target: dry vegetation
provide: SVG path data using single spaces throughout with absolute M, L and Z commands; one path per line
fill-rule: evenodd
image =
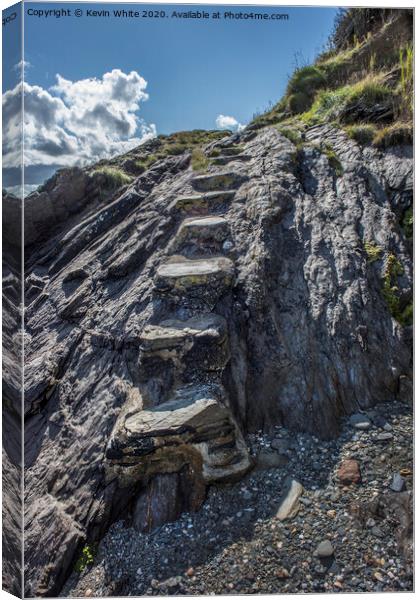
M 369 9 L 351 9 L 340 11 L 330 43 L 330 48 L 319 56 L 315 64 L 297 68 L 290 78 L 284 97 L 273 107 L 265 113 L 256 117 L 253 124 L 257 127 L 276 125 L 287 131 L 324 122 L 334 123 L 346 129 L 350 137 L 363 144 L 372 144 L 383 147 L 412 141 L 413 95 L 412 11 Z

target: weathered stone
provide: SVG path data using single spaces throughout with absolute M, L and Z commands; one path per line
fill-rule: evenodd
M 330 540 L 325 540 L 321 542 L 320 542 L 315 551 L 315 555 L 319 558 L 328 558 L 334 554 L 334 549 Z
M 222 257 L 218 257 L 196 260 L 192 260 L 181 257 L 176 257 L 169 260 L 158 268 L 155 279 L 155 286 L 157 291 L 161 293 L 180 294 L 186 294 L 187 296 L 216 299 L 226 291 L 231 286 L 234 272 L 234 265 L 228 258 Z
M 337 476 L 340 483 L 344 485 L 355 483 L 359 483 L 361 479 L 359 464 L 356 460 L 352 459 L 346 459 L 342 461 L 342 462 L 337 472 Z
M 390 485 L 390 489 L 395 492 L 401 492 L 405 489 L 406 483 L 406 481 L 404 477 L 403 477 L 398 473 L 394 473 L 393 476 L 392 481 Z
M 198 253 L 211 250 L 215 251 L 219 250 L 224 240 L 229 236 L 230 228 L 227 220 L 223 217 L 215 215 L 216 216 L 198 217 L 185 219 L 181 225 L 172 243 L 170 244 L 169 251 L 175 253 L 184 249 L 191 249 Z
M 299 499 L 302 494 L 304 490 L 303 486 L 298 482 L 294 480 L 289 480 L 287 483 L 287 489 L 278 509 L 276 514 L 276 518 L 281 521 L 295 517 L 299 510 Z
M 151 409 L 129 406 L 119 418 L 109 441 L 106 453 L 109 463 L 110 478 L 116 473 L 122 485 L 127 485 L 134 480 L 140 480 L 153 474 L 177 472 L 186 465 L 196 472 L 198 478 L 207 481 L 227 480 L 245 472 L 250 468 L 251 462 L 241 435 L 232 419 L 230 412 L 222 403 L 224 391 L 216 386 L 197 386 L 191 385 L 176 391 L 173 399 Z
M 181 211 L 192 214 L 205 214 L 221 207 L 228 202 L 233 200 L 236 192 L 235 190 L 219 190 L 198 195 L 186 196 L 182 196 L 175 199 L 170 206 L 170 211 Z
M 187 467 L 176 473 L 164 473 L 155 475 L 140 493 L 136 501 L 133 514 L 133 526 L 140 531 L 150 531 L 163 524 L 175 520 L 185 511 L 197 510 L 201 505 L 205 496 L 205 485 L 197 486 Z
M 370 419 L 365 415 L 358 413 L 354 414 L 350 417 L 350 422 L 352 426 L 356 429 L 361 430 L 366 430 L 370 428 L 371 424 Z
M 227 326 L 224 318 L 215 314 L 210 313 L 188 319 L 184 321 L 173 319 L 164 320 L 159 325 L 147 325 L 140 336 L 141 346 L 144 352 L 151 353 L 182 347 L 198 341 L 204 340 L 208 343 L 213 342 L 219 345 L 225 341 L 227 334 Z
M 389 432 L 379 432 L 376 437 L 376 441 L 381 442 L 387 442 L 393 439 L 393 434 Z
M 191 183 L 194 189 L 203 192 L 222 190 L 229 190 L 240 186 L 248 178 L 244 175 L 240 175 L 237 171 L 228 171 L 224 172 L 196 176 L 192 179 Z
M 221 155 L 217 157 L 212 158 L 212 160 L 213 164 L 218 165 L 225 165 L 231 162 L 239 160 L 242 161 L 246 161 L 251 160 L 251 156 L 247 154 L 237 154 L 235 155 Z

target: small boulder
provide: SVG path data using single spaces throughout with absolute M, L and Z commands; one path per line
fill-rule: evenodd
M 400 473 L 395 473 L 394 472 L 392 481 L 390 485 L 390 489 L 395 492 L 400 492 L 404 490 L 405 488 L 405 478 L 400 475 Z
M 382 433 L 378 433 L 376 437 L 376 441 L 380 442 L 384 442 L 389 441 L 393 439 L 393 437 L 392 433 L 388 432 L 380 432 Z
M 356 429 L 361 430 L 365 430 L 369 429 L 371 425 L 371 421 L 370 420 L 367 416 L 360 413 L 355 413 L 357 414 L 353 414 L 350 418 L 350 424 Z
M 299 499 L 302 494 L 304 490 L 303 486 L 298 482 L 294 480 L 289 480 L 288 488 L 281 501 L 280 505 L 276 514 L 276 518 L 281 521 L 294 517 L 298 513 L 300 506 Z
M 330 541 L 329 540 L 325 540 L 321 542 L 320 542 L 315 551 L 315 555 L 319 558 L 326 558 L 331 557 L 334 553 L 334 549 Z
M 337 475 L 338 479 L 341 484 L 346 485 L 353 483 L 359 483 L 361 479 L 359 464 L 355 459 L 346 459 L 342 461 L 342 462 L 338 470 Z

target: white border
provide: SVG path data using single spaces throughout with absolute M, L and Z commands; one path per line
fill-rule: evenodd
M 369 0 L 362 2 L 354 0 L 348 0 L 343 4 L 323 0 L 302 2 L 303 1 L 291 0 L 288 2 L 281 2 L 274 0 L 212 0 L 210 1 L 198 0 L 191 2 L 184 1 L 176 2 L 164 0 L 155 0 L 147 2 L 129 2 L 122 0 L 111 0 L 103 2 L 97 2 L 101 4 L 175 4 L 207 5 L 270 6 L 277 7 L 287 6 L 343 7 L 353 7 L 410 8 L 415 8 L 414 2 L 403 2 L 401 6 L 394 0 L 382 0 L 382 2 L 373 2 Z M 374 600 L 389 599 L 403 594 L 408 597 L 414 597 L 414 592 L 395 592 L 391 593 L 374 593 Z M 298 594 L 293 596 L 295 596 L 310 600 L 320 600 L 320 597 L 327 594 Z M 340 596 L 347 596 L 351 595 L 352 598 L 364 598 L 365 600 L 370 597 L 373 593 L 354 593 L 350 594 L 340 594 Z M 260 600 L 269 600 L 283 596 L 290 596 L 290 594 L 279 595 L 257 595 Z M 12 0 L 0 0 L 0 6 L 2 10 L 17 3 Z M 0 589 L 0 600 L 10 600 L 15 597 Z M 417 340 L 415 340 L 415 359 L 414 363 L 416 372 L 418 364 Z M 418 222 L 420 218 L 415 218 L 415 241 L 420 227 Z M 414 264 L 416 264 L 418 256 L 418 245 L 415 243 L 414 254 Z M 243 598 L 243 596 L 228 595 L 230 596 L 217 596 L 217 598 L 225 598 L 230 600 L 233 598 Z M 60 0 L 56 2 L 53 0 L 44 0 L 41 4 L 50 3 L 70 3 Z M 415 11 L 415 32 L 417 31 L 418 19 L 417 11 Z M 418 562 L 416 552 L 415 559 L 415 577 L 417 574 Z M 92 0 L 76 0 L 71 3 L 77 2 L 84 3 L 92 3 Z M 417 61 L 415 61 L 415 82 L 417 79 L 418 70 L 417 67 Z M 417 114 L 418 100 L 415 94 L 415 114 Z M 418 540 L 417 533 L 417 523 L 415 520 L 415 540 Z M 418 490 L 417 478 L 415 478 L 415 496 Z M 417 465 L 418 446 L 415 449 L 415 460 Z M 418 170 L 418 166 L 415 162 L 415 177 L 417 176 Z M 202 596 L 202 598 L 215 598 L 212 596 Z M 417 310 L 415 305 L 415 323 L 416 321 Z M 190 598 L 190 597 L 177 596 L 177 598 Z M 415 128 L 415 141 L 417 138 L 417 132 Z M 0 226 L 0 244 L 2 234 Z M 22 59 L 24 56 L 24 46 L 22 52 Z M 0 184 L 1 182 L 1 169 L 0 171 Z M 0 321 L 0 334 L 1 332 L 1 319 Z M 1 564 L 1 552 L 0 554 L 0 566 Z M 1 83 L 1 72 L 0 74 L 0 85 Z M 113 598 L 119 600 L 118 596 Z M 414 405 L 417 399 L 414 398 Z M 0 55 L 1 53 L 1 43 L 0 45 Z M 1 490 L 1 480 L 0 482 L 0 492 Z M 1 538 L 0 540 L 0 550 L 1 548 Z M 24 28 L 24 19 L 22 19 L 23 23 Z

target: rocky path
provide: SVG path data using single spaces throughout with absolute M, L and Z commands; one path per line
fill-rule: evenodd
M 73 574 L 63 592 L 72 596 L 147 595 L 308 592 L 401 591 L 412 589 L 411 521 L 412 457 L 412 414 L 406 404 L 390 403 L 345 421 L 340 438 L 330 442 L 323 442 L 310 435 L 292 433 L 276 427 L 271 435 L 257 433 L 247 437 L 250 452 L 256 459 L 256 468 L 239 483 L 211 486 L 204 505 L 198 512 L 185 513 L 178 521 L 164 525 L 150 534 L 142 534 L 118 521 L 110 530 L 100 545 L 94 563 L 79 574 Z M 290 477 L 304 486 L 297 504 L 298 513 L 285 521 L 278 518 Z
M 222 383 L 222 371 L 231 357 L 226 321 L 223 316 L 211 312 L 220 298 L 228 295 L 234 281 L 235 263 L 228 255 L 230 230 L 229 223 L 220 211 L 214 213 L 206 203 L 216 203 L 234 196 L 244 177 L 233 171 L 222 171 L 193 177 L 190 183 L 199 196 L 184 197 L 174 205 L 185 216 L 175 235 L 169 242 L 165 258 L 158 267 L 154 279 L 154 291 L 157 310 L 140 336 L 140 366 L 142 381 L 141 392 L 124 406 L 115 426 L 107 447 L 108 471 L 109 480 L 118 479 L 118 485 L 127 487 L 139 481 L 141 488 L 134 511 L 134 524 L 139 531 L 148 531 L 179 516 L 184 509 L 197 509 L 202 503 L 208 483 L 231 481 L 244 475 L 252 465 L 247 448 L 230 408 L 228 395 Z M 197 215 L 197 205 L 202 208 Z
M 263 537 L 269 533 L 288 475 L 305 487 L 300 511 L 289 523 L 309 514 L 308 573 L 313 575 L 312 547 L 326 539 L 311 511 L 318 501 L 312 493 L 327 486 L 330 470 L 340 458 L 338 448 L 313 441 L 304 476 L 302 459 L 272 451 L 277 461 L 272 469 L 252 470 L 248 444 L 255 455 L 258 448 L 239 431 L 237 422 L 247 431 L 270 430 L 276 423 L 325 438 L 338 434 L 340 417 L 393 399 L 408 402 L 412 395 L 411 328 L 399 324 L 392 316 L 383 292 L 389 265 L 394 263 L 402 311 L 410 301 L 412 286 L 411 247 L 400 221 L 412 202 L 412 148 L 382 150 L 360 146 L 342 131 L 327 125 L 310 129 L 299 148 L 273 126 L 258 132 L 241 132 L 206 148 L 209 158 L 218 154 L 204 176 L 192 170 L 190 153 L 161 159 L 105 203 L 79 206 L 72 219 L 59 219 L 54 230 L 40 238 L 27 253 L 29 303 L 25 314 L 27 359 L 26 424 L 26 596 L 57 596 L 82 550 L 102 539 L 111 525 L 123 517 L 134 532 L 121 534 L 121 565 L 111 544 L 105 566 L 104 593 L 113 594 L 112 586 L 137 594 L 194 568 L 198 573 L 181 581 L 180 590 L 222 590 L 231 582 L 240 589 L 279 587 L 262 568 L 243 583 L 232 575 L 221 553 L 228 551 L 234 573 L 246 552 L 231 546 L 261 539 L 262 548 L 278 544 Z M 61 197 L 76 206 L 74 192 L 82 203 L 88 174 L 73 171 L 56 177 L 30 202 L 59 207 Z M 293 561 L 293 545 L 283 539 L 284 554 L 269 556 L 290 575 L 281 584 L 294 589 L 303 582 L 299 556 Z M 357 465 L 349 463 L 343 467 L 345 478 L 358 479 Z M 330 164 L 326 143 L 334 150 L 341 169 Z M 240 474 L 244 479 L 250 499 L 242 498 Z M 370 476 L 361 464 L 362 489 Z M 387 479 L 392 476 L 387 463 L 379 464 Z M 377 444 L 389 445 L 386 428 Z M 193 515 L 190 529 L 185 517 L 176 521 L 182 513 Z M 113 527 L 102 548 L 115 540 Z M 349 511 L 350 491 L 341 509 Z M 218 557 L 226 573 L 212 564 Z M 377 431 L 371 425 L 362 436 Z M 395 473 L 406 466 L 395 464 Z

